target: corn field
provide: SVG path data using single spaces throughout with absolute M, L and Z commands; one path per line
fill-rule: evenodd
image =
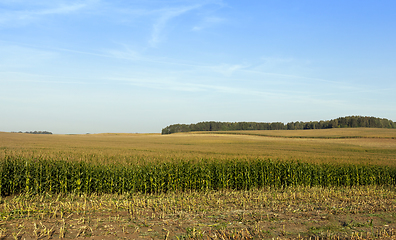
M 235 159 L 218 161 L 214 160 L 159 162 L 152 162 L 145 164 L 110 164 L 102 165 L 85 161 L 50 160 L 41 158 L 31 158 L 12 156 L 5 156 L 0 162 L 0 195 L 9 195 L 23 193 L 42 193 L 46 192 L 53 193 L 126 193 L 130 192 L 157 193 L 172 191 L 189 191 L 229 189 L 246 190 L 268 186 L 278 188 L 289 186 L 321 186 L 325 187 L 336 186 L 383 185 L 396 185 L 396 167 L 369 165 L 335 164 L 316 164 L 293 161 L 273 161 L 269 159 L 241 160 Z

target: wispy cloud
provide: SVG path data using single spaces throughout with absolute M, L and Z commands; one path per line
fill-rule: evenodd
M 29 83 L 64 84 L 73 84 L 98 85 L 99 83 L 98 82 L 88 81 L 90 79 L 82 78 L 78 78 L 66 76 L 52 75 L 40 74 L 36 74 L 25 72 L 20 72 L 22 71 L 17 72 L 7 71 L 4 72 L 0 71 L 0 82 L 8 82 L 12 81 L 13 82 Z
M 132 49 L 126 44 L 120 44 L 122 45 L 122 49 L 112 49 L 106 50 L 104 51 L 107 56 L 108 54 L 108 57 L 117 58 L 115 59 L 132 60 L 143 60 L 143 59 L 140 54 L 136 51 Z
M 69 14 L 73 13 L 78 12 L 98 2 L 97 0 L 89 0 L 85 1 L 72 1 L 55 3 L 53 2 L 44 2 L 40 1 L 33 4 L 27 1 L 17 1 L 13 2 L 7 1 L 2 3 L 10 7 L 8 8 L 4 8 L 0 10 L 0 24 L 14 25 L 19 24 L 29 24 L 32 20 L 37 19 L 44 16 L 53 15 L 60 15 Z
M 222 18 L 213 16 L 211 17 L 206 17 L 199 23 L 192 28 L 192 31 L 200 31 L 207 28 L 217 25 L 226 21 L 224 20 L 226 19 Z
M 10 68 L 12 69 L 17 68 L 21 68 L 33 66 L 35 64 L 42 63 L 50 61 L 54 59 L 57 55 L 56 53 L 52 51 L 39 49 L 35 48 L 20 46 L 7 44 L 3 45 L 0 41 L 0 56 L 2 56 L 0 59 L 0 69 L 5 68 Z
M 160 80 L 157 78 L 131 78 L 127 77 L 123 78 L 110 77 L 105 80 L 120 82 L 131 85 L 141 87 L 154 89 L 175 91 L 188 92 L 211 92 L 231 94 L 235 95 L 264 96 L 278 96 L 286 98 L 291 95 L 290 93 L 274 91 L 266 91 L 235 86 L 230 86 L 210 84 L 202 84 L 198 83 L 186 82 L 170 78 L 161 78 Z
M 240 70 L 244 69 L 248 67 L 248 65 L 234 64 L 235 65 L 225 64 L 221 64 L 221 65 L 209 67 L 214 71 L 220 73 L 226 76 L 230 76 L 235 72 L 239 70 Z
M 63 4 L 58 6 L 54 8 L 49 9 L 45 9 L 35 12 L 33 12 L 33 14 L 40 15 L 60 14 L 67 14 L 78 11 L 88 6 L 88 4 L 86 3 L 75 3 L 73 4 L 67 5 Z
M 203 9 L 204 7 L 209 5 L 216 6 L 224 7 L 224 4 L 222 0 L 210 0 L 208 1 L 199 1 L 195 4 L 193 4 L 168 8 L 164 8 L 152 11 L 149 13 L 155 15 L 155 20 L 152 26 L 152 30 L 150 39 L 148 44 L 152 47 L 155 47 L 163 40 L 164 36 L 164 32 L 167 27 L 172 20 L 173 19 L 191 12 L 195 10 Z M 192 27 L 192 31 L 198 31 L 213 25 L 224 21 L 224 19 L 219 17 L 213 16 L 205 16 L 196 26 Z
M 117 43 L 123 47 L 111 50 L 97 51 L 81 51 L 70 49 L 51 47 L 39 47 L 31 45 L 18 46 L 7 44 L 0 46 L 0 54 L 6 57 L 0 60 L 0 68 L 7 69 L 13 71 L 29 71 L 35 64 L 46 63 L 55 58 L 60 60 L 61 52 L 67 52 L 92 56 L 102 58 L 110 58 L 119 59 L 127 61 L 134 61 L 138 64 L 144 66 L 143 62 L 152 64 L 140 71 L 136 70 L 133 74 L 140 77 L 144 81 L 129 79 L 127 80 L 133 85 L 151 88 L 161 88 L 180 91 L 189 92 L 211 91 L 233 93 L 247 92 L 253 94 L 260 94 L 257 89 L 265 87 L 267 92 L 276 90 L 278 86 L 283 86 L 284 93 L 288 90 L 292 91 L 291 95 L 309 95 L 314 97 L 318 97 L 326 95 L 337 95 L 349 93 L 370 92 L 374 90 L 361 84 L 357 85 L 348 84 L 347 82 L 308 77 L 302 74 L 296 75 L 264 71 L 265 69 L 257 68 L 253 65 L 245 63 L 225 63 L 217 65 L 206 65 L 203 63 L 188 63 L 181 60 L 155 57 L 147 55 L 133 48 L 133 46 L 123 43 Z M 246 81 L 250 81 L 250 89 L 239 88 L 238 84 Z M 213 78 L 213 82 L 218 84 L 200 84 L 204 78 L 209 83 L 208 77 Z M 285 59 L 275 59 L 274 61 L 286 63 L 295 61 Z M 159 71 L 163 75 L 165 70 L 167 73 L 168 79 L 158 76 Z M 144 72 L 148 69 L 152 69 L 152 74 Z M 318 85 L 318 81 L 326 84 Z M 189 78 L 188 82 L 182 81 Z M 86 79 L 86 81 L 92 81 L 92 79 Z M 326 91 L 322 88 L 326 85 Z M 297 92 L 298 89 L 305 92 Z M 62 80 L 58 79 L 57 81 L 63 81 L 67 79 Z
M 150 46 L 155 47 L 161 40 L 162 34 L 168 22 L 174 18 L 175 18 L 188 12 L 201 7 L 203 5 L 191 5 L 193 6 L 181 7 L 173 8 L 169 8 L 158 10 L 158 14 L 159 16 L 155 22 L 152 27 L 152 32 L 150 40 L 149 39 Z

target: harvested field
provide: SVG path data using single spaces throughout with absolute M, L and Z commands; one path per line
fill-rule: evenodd
M 396 192 L 392 189 L 377 187 L 329 188 L 310 188 L 299 187 L 280 189 L 259 189 L 243 191 L 174 192 L 165 194 L 87 195 L 68 194 L 64 195 L 20 195 L 1 199 L 1 222 L 0 232 L 4 239 L 56 239 L 60 238 L 69 239 L 79 238 L 84 239 L 281 239 L 394 239 L 396 226 Z

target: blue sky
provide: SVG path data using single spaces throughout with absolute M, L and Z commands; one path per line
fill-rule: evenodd
M 343 116 L 356 115 L 382 117 L 396 121 L 396 24 L 396 1 L 286 1 L 264 0 L 256 1 L 218 0 L 196 1 L 192 0 L 158 1 L 85 0 L 75 1 L 39 0 L 35 1 L 15 0 L 0 0 L 0 131 L 24 131 L 45 130 L 58 133 L 145 132 L 160 132 L 162 128 L 175 123 L 194 123 L 202 121 L 255 121 L 259 122 L 327 120 Z

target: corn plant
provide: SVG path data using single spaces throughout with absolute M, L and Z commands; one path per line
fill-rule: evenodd
M 0 195 L 18 194 L 23 192 L 34 193 L 41 193 L 45 192 L 56 193 L 126 193 L 130 192 L 157 193 L 172 191 L 211 190 L 228 189 L 245 190 L 270 186 L 276 188 L 288 186 L 320 186 L 324 187 L 339 186 L 384 185 L 396 185 L 396 167 L 369 165 L 335 164 L 316 164 L 293 161 L 274 161 L 267 159 L 244 160 L 242 159 L 187 161 L 178 160 L 166 162 L 149 162 L 145 164 L 121 164 L 111 163 L 103 165 L 87 161 L 76 161 L 43 159 L 39 157 L 33 158 L 6 156 L 0 160 Z

